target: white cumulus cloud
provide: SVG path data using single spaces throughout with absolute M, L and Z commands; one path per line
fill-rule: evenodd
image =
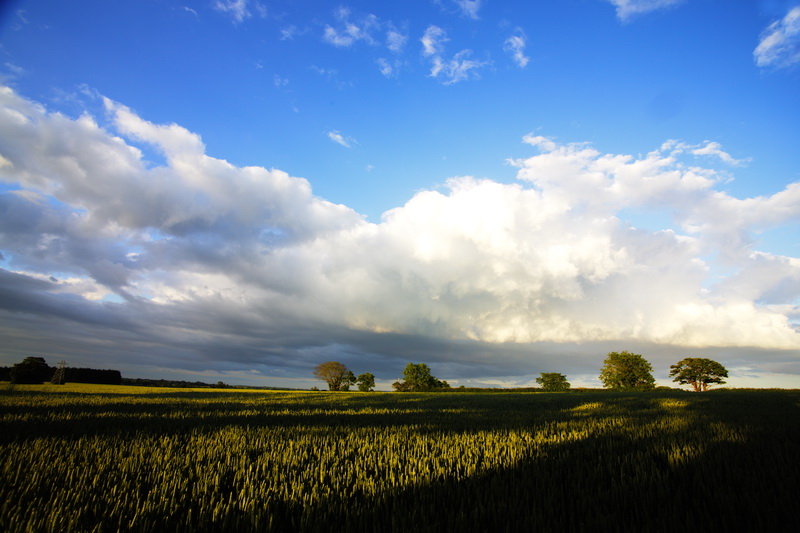
M 240 167 L 208 155 L 200 136 L 176 124 L 153 124 L 118 102 L 106 100 L 107 126 L 90 116 L 67 118 L 4 88 L 0 92 L 0 179 L 14 187 L 0 194 L 0 327 L 6 344 L 41 337 L 78 343 L 77 335 L 156 366 L 175 365 L 203 369 L 213 364 L 288 368 L 311 357 L 338 357 L 351 350 L 405 362 L 415 354 L 464 353 L 459 363 L 511 367 L 535 365 L 554 354 L 563 362 L 581 360 L 567 344 L 586 352 L 608 352 L 608 346 L 661 346 L 669 359 L 678 351 L 708 347 L 769 351 L 780 364 L 796 364 L 799 358 L 800 259 L 759 251 L 752 234 L 800 222 L 800 182 L 769 196 L 737 199 L 716 187 L 725 173 L 710 163 L 731 167 L 736 160 L 715 143 L 690 144 L 671 140 L 642 156 L 606 153 L 586 143 L 563 143 L 537 134 L 523 138 L 534 155 L 512 159 L 519 180 L 510 184 L 464 176 L 450 178 L 442 191 L 422 190 L 372 224 L 351 209 L 314 196 L 309 182 L 275 169 Z M 629 212 L 661 212 L 675 221 L 660 229 L 641 229 Z M 144 161 L 143 144 L 163 154 L 160 165 Z

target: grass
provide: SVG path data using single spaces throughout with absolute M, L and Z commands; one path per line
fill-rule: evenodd
M 673 391 L 646 393 L 326 393 L 243 390 L 168 389 L 70 384 L 17 387 L 0 394 L 0 531 L 516 531 L 673 531 L 702 524 L 705 529 L 796 531 L 800 525 L 800 391 L 720 391 L 698 394 Z

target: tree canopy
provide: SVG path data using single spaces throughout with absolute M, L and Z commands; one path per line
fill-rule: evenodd
M 724 384 L 725 382 L 722 378 L 728 377 L 728 372 L 723 365 L 713 360 L 705 358 L 685 358 L 675 364 L 670 366 L 670 377 L 674 377 L 673 381 L 683 384 L 690 384 L 695 392 L 707 391 L 710 384 Z
M 569 390 L 570 384 L 564 374 L 556 373 L 543 373 L 534 381 L 541 386 L 542 390 L 554 392 L 557 391 L 562 391 Z
M 445 389 L 449 389 L 450 385 L 445 381 L 440 380 L 433 376 L 429 367 L 424 363 L 416 364 L 409 362 L 403 373 L 403 381 L 398 381 L 393 384 L 393 388 L 397 391 L 405 392 L 406 391 L 419 392 Z
M 623 351 L 621 352 L 610 352 L 606 358 L 599 377 L 605 388 L 616 390 L 654 390 L 656 381 L 652 375 L 652 365 L 641 355 Z
M 19 384 L 40 384 L 50 379 L 53 371 L 47 364 L 45 359 L 41 357 L 26 357 L 23 361 L 14 365 L 10 372 L 11 382 Z
M 348 369 L 343 376 L 341 385 L 339 390 L 344 391 L 349 391 L 352 385 L 356 384 L 357 379 L 353 372 Z
M 330 391 L 337 391 L 342 390 L 342 386 L 347 375 L 348 369 L 344 364 L 336 361 L 330 361 L 316 365 L 314 372 L 315 377 L 326 382 Z
M 366 392 L 373 391 L 375 386 L 375 376 L 371 373 L 367 372 L 361 374 L 357 376 L 356 383 L 360 392 Z

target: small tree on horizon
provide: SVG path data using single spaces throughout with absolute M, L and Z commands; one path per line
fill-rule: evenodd
M 375 376 L 371 373 L 367 372 L 359 375 L 357 378 L 356 382 L 358 386 L 358 390 L 362 392 L 369 392 L 374 390 L 375 384 Z
M 673 381 L 683 384 L 690 384 L 695 392 L 707 391 L 710 384 L 724 384 L 725 382 L 722 378 L 728 377 L 728 372 L 723 365 L 713 360 L 705 358 L 685 358 L 674 365 L 670 365 L 670 377 L 674 377 Z
M 336 361 L 330 361 L 316 365 L 314 372 L 313 371 L 315 377 L 326 382 L 330 391 L 337 391 L 342 390 L 341 388 L 346 374 L 348 371 L 345 365 Z
M 614 390 L 626 390 L 647 391 L 655 389 L 655 380 L 652 375 L 652 365 L 641 355 L 625 351 L 620 352 L 610 352 L 605 359 L 599 378 L 605 387 Z
M 550 392 L 565 391 L 570 389 L 570 384 L 564 374 L 556 373 L 543 373 L 534 381 L 541 386 L 542 390 Z
M 403 374 L 403 381 L 398 381 L 393 384 L 393 388 L 397 391 L 403 392 L 408 391 L 419 392 L 446 389 L 450 388 L 449 383 L 438 379 L 431 374 L 431 369 L 424 363 L 415 364 L 410 361 L 405 368 Z

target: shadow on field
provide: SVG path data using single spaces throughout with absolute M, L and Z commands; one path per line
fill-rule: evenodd
M 676 465 L 657 455 L 643 456 L 632 449 L 627 452 L 614 436 L 558 444 L 551 447 L 546 457 L 526 460 L 512 467 L 494 469 L 458 482 L 446 479 L 399 491 L 378 502 L 354 500 L 349 509 L 331 520 L 337 531 L 588 531 L 676 532 L 701 524 L 706 531 L 799 531 L 800 515 L 797 505 L 800 488 L 796 456 L 789 463 L 753 458 L 753 454 L 786 454 L 786 449 L 763 442 L 755 446 L 743 443 L 717 442 L 709 445 L 701 455 Z

